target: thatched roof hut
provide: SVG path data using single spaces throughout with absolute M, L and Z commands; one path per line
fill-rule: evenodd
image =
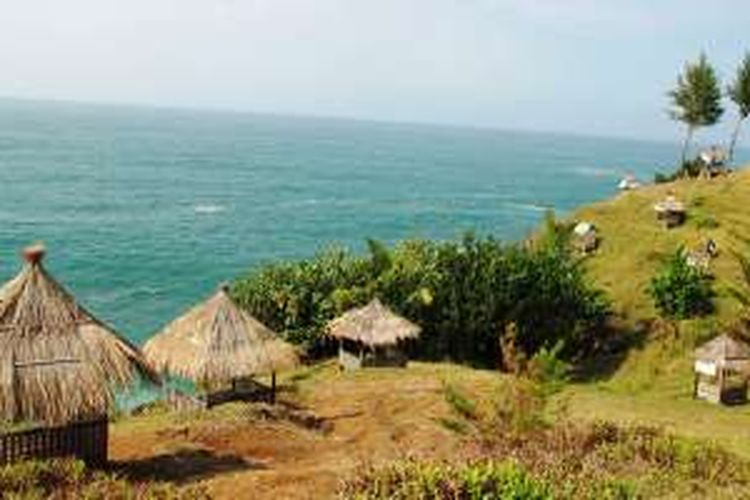
M 331 337 L 339 340 L 340 347 L 339 351 L 340 363 L 342 367 L 355 368 L 367 365 L 373 366 L 382 365 L 402 365 L 406 364 L 406 359 L 397 347 L 403 341 L 417 338 L 422 330 L 419 326 L 396 314 L 375 298 L 366 306 L 349 311 L 328 323 L 328 332 Z
M 0 288 L 0 419 L 13 422 L 26 421 L 54 424 L 101 417 L 111 408 L 117 388 L 129 385 L 140 375 L 157 382 L 156 374 L 148 365 L 137 348 L 82 308 L 71 295 L 47 273 L 42 264 L 45 250 L 41 244 L 24 250 L 26 264 L 18 276 Z
M 592 223 L 586 221 L 582 221 L 577 223 L 573 230 L 573 244 L 581 253 L 585 255 L 590 253 L 597 249 L 599 243 L 599 239 L 597 229 Z
M 282 340 L 272 331 L 235 304 L 229 296 L 226 287 L 222 286 L 213 296 L 203 303 L 196 306 L 170 324 L 161 332 L 149 340 L 144 347 L 145 356 L 159 370 L 168 374 L 180 376 L 207 386 L 215 386 L 223 383 L 254 376 L 272 374 L 296 366 L 299 361 L 295 348 Z
M 750 346 L 743 342 L 728 335 L 723 334 L 696 349 L 694 354 L 695 358 L 694 370 L 696 374 L 694 388 L 694 396 L 714 402 L 742 402 L 746 401 L 748 384 L 747 378 L 750 373 Z
M 663 200 L 654 205 L 654 209 L 658 219 L 663 221 L 667 229 L 681 225 L 686 220 L 686 207 L 684 203 L 677 200 L 675 196 L 670 194 Z
M 720 366 L 742 370 L 750 368 L 750 347 L 749 345 L 726 334 L 723 334 L 697 348 L 694 353 L 696 360 L 713 363 Z

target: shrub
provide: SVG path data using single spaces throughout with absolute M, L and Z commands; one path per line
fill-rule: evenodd
M 438 463 L 413 459 L 393 463 L 384 467 L 363 467 L 341 485 L 341 498 L 387 498 L 403 499 L 510 498 L 609 499 L 656 498 L 745 498 L 750 480 L 750 463 L 713 445 L 675 437 L 655 428 L 639 426 L 622 427 L 606 422 L 584 425 L 566 423 L 548 427 L 535 427 L 522 434 L 509 434 L 501 428 L 495 429 L 490 440 L 484 435 L 476 447 L 470 447 L 452 460 Z
M 563 348 L 563 341 L 558 341 L 552 349 L 545 347 L 541 348 L 532 358 L 529 363 L 528 371 L 531 378 L 539 384 L 541 389 L 547 396 L 555 393 L 562 389 L 568 380 L 568 373 L 570 369 L 570 364 L 559 358 Z
M 127 499 L 140 500 L 202 500 L 210 498 L 201 487 L 179 489 L 171 485 L 160 483 L 134 483 L 110 474 L 87 471 L 85 465 L 80 461 L 69 459 L 55 459 L 46 461 L 26 461 L 0 467 L 0 498 L 29 499 L 45 498 L 56 499 L 81 498 L 93 500 Z
M 340 249 L 327 250 L 310 259 L 261 267 L 235 283 L 233 293 L 238 302 L 274 330 L 284 333 L 290 341 L 303 345 L 312 356 L 333 353 L 324 336 L 325 323 L 350 307 L 362 305 L 377 296 L 397 312 L 419 324 L 423 328 L 415 353 L 422 357 L 466 361 L 487 366 L 497 366 L 501 353 L 501 342 L 507 325 L 514 322 L 517 333 L 517 347 L 530 356 L 544 345 L 553 345 L 561 338 L 565 343 L 564 357 L 573 356 L 596 344 L 594 338 L 607 313 L 608 305 L 601 292 L 588 285 L 581 267 L 558 237 L 551 237 L 536 245 L 507 245 L 490 238 L 481 239 L 468 235 L 458 241 L 440 241 L 414 240 L 402 242 L 391 248 L 369 241 L 367 255 L 356 255 Z
M 714 229 L 718 228 L 720 224 L 715 217 L 711 215 L 698 213 L 694 217 L 696 227 L 700 229 Z
M 460 416 L 466 419 L 473 420 L 477 417 L 476 403 L 466 396 L 464 392 L 454 385 L 445 383 L 443 387 L 444 398 L 453 411 L 454 411 Z
M 358 477 L 344 483 L 340 494 L 342 498 L 373 499 L 450 499 L 482 500 L 487 499 L 516 499 L 539 500 L 553 499 L 552 489 L 544 480 L 532 477 L 524 468 L 512 461 L 484 461 L 456 466 L 446 463 L 423 463 L 413 459 L 393 464 L 381 469 L 370 468 L 362 471 Z
M 712 299 L 714 295 L 709 279 L 700 271 L 688 265 L 681 249 L 671 257 L 662 271 L 651 280 L 649 292 L 654 301 L 656 307 L 663 316 L 673 318 L 682 319 L 710 313 L 713 309 Z
M 677 174 L 664 174 L 660 172 L 656 172 L 654 176 L 654 183 L 657 184 L 668 183 L 673 181 L 677 179 Z

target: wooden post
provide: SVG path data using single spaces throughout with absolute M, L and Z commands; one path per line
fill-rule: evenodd
M 276 375 L 275 371 L 273 371 L 271 377 L 271 403 L 273 406 L 276 402 Z
M 340 337 L 338 340 L 338 347 L 339 345 L 338 354 L 338 361 L 339 369 L 341 372 L 344 368 L 343 361 L 343 341 Z
M 694 375 L 693 393 L 692 395 L 693 399 L 696 399 L 698 394 L 698 389 L 700 376 L 696 371 Z

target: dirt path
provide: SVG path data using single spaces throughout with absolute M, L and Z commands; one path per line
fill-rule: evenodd
M 329 498 L 334 496 L 340 480 L 364 463 L 377 463 L 409 456 L 448 457 L 459 447 L 459 437 L 444 428 L 438 419 L 451 413 L 443 397 L 443 381 L 455 379 L 472 386 L 491 384 L 498 380 L 494 374 L 446 365 L 418 364 L 406 370 L 376 370 L 350 374 L 339 374 L 331 367 L 295 383 L 296 394 L 288 395 L 285 400 L 306 415 L 315 415 L 320 426 L 306 425 L 284 415 L 263 419 L 246 405 L 229 405 L 193 419 L 172 415 L 132 418 L 113 426 L 110 455 L 124 473 L 139 478 L 164 480 L 183 484 L 204 483 L 213 497 L 233 499 L 248 498 Z

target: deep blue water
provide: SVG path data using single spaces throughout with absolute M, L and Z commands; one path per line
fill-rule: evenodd
M 307 256 L 334 241 L 358 250 L 366 237 L 391 241 L 412 237 L 452 238 L 469 229 L 507 239 L 520 238 L 537 224 L 546 207 L 563 213 L 583 203 L 610 196 L 623 173 L 631 170 L 645 179 L 673 164 L 678 151 L 677 145 L 561 135 L 223 113 L 6 101 L 0 103 L 0 280 L 10 278 L 19 268 L 18 250 L 31 241 L 43 240 L 49 248 L 48 267 L 93 312 L 139 343 L 223 281 L 238 276 L 261 262 Z

